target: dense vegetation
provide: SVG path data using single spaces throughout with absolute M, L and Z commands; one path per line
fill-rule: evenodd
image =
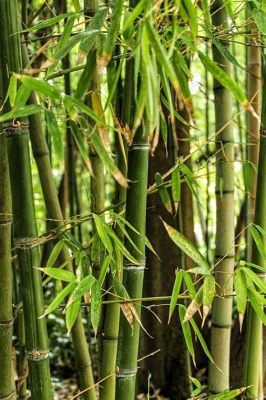
M 263 89 L 264 39 L 266 32 L 266 6 L 263 1 L 197 0 L 71 0 L 0 0 L 0 7 L 0 282 L 0 399 L 27 399 L 42 400 L 76 398 L 88 400 L 181 399 L 264 399 L 265 376 L 263 335 L 265 295 L 266 239 L 266 93 Z

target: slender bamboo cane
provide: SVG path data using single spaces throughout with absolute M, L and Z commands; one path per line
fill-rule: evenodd
M 8 148 L 14 221 L 14 235 L 21 277 L 22 289 L 22 296 L 25 322 L 26 352 L 28 361 L 32 399 L 51 400 L 52 396 L 48 352 L 48 339 L 45 319 L 39 320 L 38 318 L 43 312 L 43 298 L 41 278 L 38 268 L 40 262 L 39 253 L 39 248 L 30 246 L 32 239 L 37 237 L 37 232 L 33 196 L 29 147 L 29 140 L 27 127 L 24 122 L 14 124 L 10 121 L 5 125 L 4 130 Z M 20 72 L 21 66 L 20 37 L 16 34 L 19 30 L 18 26 L 17 2 L 14 0 L 9 1 L 2 1 L 0 5 L 0 13 L 6 18 L 1 18 L 0 25 L 2 49 L 1 60 L 2 75 L 4 92 L 6 92 L 6 85 L 10 71 Z
M 262 323 L 260 319 L 250 306 L 248 308 L 247 331 L 244 366 L 244 385 L 249 387 L 246 392 L 245 395 L 247 399 L 251 399 L 258 398 L 259 381 L 260 377 L 261 369 L 262 339 Z M 264 229 L 266 229 L 266 159 L 265 155 L 266 149 L 266 93 L 264 88 L 263 93 L 261 127 L 260 133 L 259 154 L 258 172 L 256 196 L 255 216 L 254 220 L 255 224 L 259 225 Z M 265 260 L 261 255 L 256 245 L 253 240 L 252 249 L 252 262 L 265 267 Z M 265 76 L 266 72 L 265 63 L 263 75 Z
M 215 270 L 216 286 L 217 293 L 225 293 L 232 292 L 232 276 L 234 269 L 234 163 L 234 141 L 232 125 L 230 121 L 232 117 L 232 97 L 229 91 L 227 90 L 216 81 L 214 81 L 215 109 L 215 122 L 216 132 L 220 132 L 216 139 L 216 145 L 218 153 L 216 160 L 216 190 L 217 212 L 216 249 L 216 266 Z M 215 364 L 210 364 L 209 369 L 209 391 L 213 393 L 219 393 L 229 388 L 230 332 L 231 334 L 232 308 L 232 298 L 227 298 L 221 299 L 215 298 L 213 305 L 212 317 L 211 340 L 211 352 L 213 356 Z M 212 20 L 214 27 L 226 29 L 227 25 L 227 14 L 223 1 L 217 0 L 213 2 L 211 10 L 212 14 Z M 230 63 L 218 50 L 214 45 L 213 48 L 213 59 L 230 75 Z M 228 47 L 228 42 L 223 42 L 224 47 Z
M 118 338 L 119 326 L 120 308 L 120 304 L 110 304 L 106 307 L 105 316 L 105 320 L 103 336 L 103 346 L 102 361 L 101 378 L 108 376 L 110 377 L 104 381 L 100 389 L 100 400 L 115 400 L 116 375 L 111 373 L 115 371 L 117 354 Z M 121 116 L 123 124 L 130 124 L 132 116 L 131 114 L 132 108 L 133 82 L 132 75 L 133 77 L 133 61 L 131 60 L 126 63 L 125 80 L 123 93 L 122 110 L 122 114 Z M 127 173 L 127 167 L 122 152 L 118 150 L 118 167 L 125 177 Z M 124 203 L 126 199 L 126 189 L 117 185 L 117 203 Z M 123 239 L 121 232 L 117 232 L 121 239 Z M 112 294 L 109 294 L 108 299 L 112 300 Z M 121 279 L 118 275 L 116 276 Z
M 12 280 L 11 257 L 11 237 L 12 211 L 8 161 L 7 152 L 7 148 L 4 136 L 0 134 L 0 188 L 1 186 L 0 195 L 0 344 L 0 358 L 1 362 L 0 375 L 0 398 L 6 398 L 15 399 L 16 397 L 13 389 L 12 380 L 12 342 L 13 322 L 12 299 Z

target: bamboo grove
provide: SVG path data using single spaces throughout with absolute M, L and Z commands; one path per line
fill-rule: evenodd
M 265 64 L 266 6 L 263 0 L 236 1 L 224 0 L 68 0 L 0 0 L 0 374 L 0 399 L 25 399 L 42 400 L 78 398 L 86 400 L 203 399 L 263 399 L 266 380 L 265 326 L 266 210 L 266 94 L 264 88 Z M 74 380 L 74 391 L 71 379 L 65 392 L 57 389 L 69 374 Z

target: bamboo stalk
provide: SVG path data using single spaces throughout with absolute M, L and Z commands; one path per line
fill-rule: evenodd
M 0 188 L 1 186 L 0 195 L 0 344 L 0 358 L 1 362 L 0 375 L 0 398 L 6 398 L 15 399 L 16 397 L 13 387 L 12 380 L 13 376 L 12 371 L 12 342 L 13 322 L 12 299 L 12 280 L 11 257 L 11 235 L 12 213 L 11 195 L 9 177 L 9 170 L 6 144 L 4 136 L 0 134 Z
M 39 174 L 42 189 L 46 208 L 48 215 L 52 220 L 52 226 L 56 228 L 61 226 L 64 224 L 59 202 L 55 183 L 52 172 L 50 161 L 48 146 L 42 128 L 42 121 L 40 113 L 29 117 L 30 131 L 30 136 L 34 158 L 35 158 Z M 81 390 L 83 390 L 94 385 L 94 380 L 91 360 L 80 312 L 71 331 L 79 378 L 79 385 Z M 95 387 L 89 391 L 84 392 L 83 396 L 84 400 L 96 400 L 96 394 Z M 68 249 L 65 246 L 62 250 L 60 257 L 62 264 L 70 258 Z M 37 104 L 37 99 L 36 94 L 32 91 L 29 101 L 30 104 Z M 23 56 L 25 64 L 27 64 L 27 54 L 25 49 L 23 46 Z M 67 265 L 68 270 L 73 271 L 71 263 Z
M 244 370 L 244 383 L 246 386 L 250 386 L 245 393 L 245 398 L 250 399 L 258 398 L 259 392 L 259 382 L 261 371 L 262 339 L 262 322 L 255 312 L 252 307 L 248 306 L 247 331 L 245 351 Z M 265 155 L 266 149 L 266 93 L 264 88 L 263 93 L 262 108 L 262 112 L 259 149 L 258 176 L 257 181 L 255 214 L 254 223 L 266 229 L 266 159 Z M 256 245 L 253 240 L 252 247 L 252 262 L 265 267 L 265 260 L 261 255 Z M 264 77 L 266 72 L 265 64 L 263 73 Z
M 50 372 L 48 353 L 48 339 L 45 319 L 39 320 L 38 317 L 42 314 L 44 309 L 41 277 L 38 269 L 40 260 L 38 247 L 30 247 L 27 243 L 37 236 L 37 230 L 35 218 L 29 148 L 29 137 L 27 127 L 24 121 L 15 124 L 10 121 L 4 125 L 4 131 L 7 142 L 11 184 L 12 200 L 12 206 L 14 218 L 14 237 L 16 246 L 22 286 L 22 295 L 25 323 L 26 353 L 29 366 L 30 383 L 32 399 L 48 400 L 52 399 Z M 6 17 L 0 20 L 2 50 L 1 57 L 2 76 L 4 93 L 6 93 L 9 75 L 10 71 L 20 72 L 21 66 L 20 37 L 16 34 L 19 30 L 16 0 L 0 2 L 0 13 Z M 9 103 L 5 108 L 9 109 Z
M 232 124 L 228 122 L 232 119 L 232 97 L 229 91 L 227 90 L 216 81 L 214 81 L 215 109 L 215 124 L 216 132 L 220 132 L 216 139 L 217 156 L 216 161 L 216 189 L 217 219 L 216 242 L 216 263 L 215 273 L 217 294 L 232 292 L 232 276 L 234 269 L 234 166 L 234 141 Z M 213 303 L 211 337 L 211 351 L 215 364 L 210 364 L 209 369 L 209 391 L 212 393 L 219 393 L 229 388 L 230 339 L 232 318 L 232 300 L 229 296 L 228 298 L 215 298 Z M 219 0 L 215 0 L 212 5 L 211 9 L 213 26 L 225 29 L 227 28 L 227 14 L 223 1 Z M 230 63 L 218 50 L 214 45 L 213 48 L 213 59 L 230 75 Z M 223 40 L 223 46 L 228 47 L 228 43 Z
M 115 371 L 117 353 L 119 328 L 120 308 L 120 304 L 110 303 L 106 308 L 105 315 L 105 320 L 103 336 L 103 345 L 102 362 L 101 379 L 108 377 L 103 383 L 100 389 L 100 400 L 115 400 L 116 380 L 116 376 L 110 372 Z M 126 63 L 125 78 L 125 82 L 123 92 L 121 119 L 123 124 L 130 124 L 131 120 L 133 87 L 133 61 L 131 60 Z M 118 166 L 123 175 L 127 177 L 127 166 L 119 146 L 118 147 Z M 126 189 L 117 184 L 116 199 L 118 203 L 124 203 L 126 199 Z M 119 229 L 117 233 L 121 240 L 123 240 L 123 236 Z M 110 294 L 107 301 L 112 301 L 113 296 Z M 117 275 L 118 280 L 122 278 Z

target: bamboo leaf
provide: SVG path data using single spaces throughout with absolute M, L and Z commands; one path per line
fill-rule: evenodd
M 156 54 L 157 60 L 158 62 L 165 71 L 171 82 L 175 90 L 178 91 L 179 89 L 178 80 L 176 74 L 164 48 L 161 43 L 158 35 L 155 31 L 151 24 L 147 21 L 146 25 L 145 25 L 151 44 L 153 47 Z
M 256 225 L 252 224 L 253 225 L 249 225 L 248 228 L 249 229 L 256 244 L 258 250 L 260 254 L 263 259 L 266 259 L 266 253 L 265 249 L 264 244 L 259 233 Z
M 59 240 L 54 246 L 47 261 L 46 268 L 48 268 L 54 266 L 55 263 L 64 245 L 64 240 Z
M 168 324 L 175 309 L 180 292 L 182 281 L 183 276 L 183 272 L 184 271 L 180 270 L 176 272 L 175 280 L 172 292 L 169 310 Z
M 260 32 L 264 35 L 266 35 L 266 15 L 264 11 L 260 9 L 256 8 L 254 8 L 252 12 L 252 14 L 254 18 L 258 28 Z
M 101 217 L 95 214 L 92 214 L 95 224 L 98 234 L 107 250 L 108 250 L 109 254 L 112 254 L 113 250 L 113 246 L 109 236 L 107 232 L 108 232 L 106 228 L 106 224 Z
M 193 329 L 201 344 L 203 350 L 206 355 L 211 362 L 214 363 L 213 357 L 212 356 L 202 335 L 196 323 L 193 318 L 189 320 L 189 321 Z
M 21 80 L 23 84 L 33 91 L 39 92 L 48 97 L 51 99 L 56 100 L 60 99 L 60 95 L 58 92 L 52 85 L 45 81 L 39 78 L 34 78 L 30 76 L 26 75 L 24 75 L 16 74 L 17 79 Z
M 179 316 L 183 333 L 185 340 L 187 348 L 193 360 L 193 361 L 195 365 L 195 355 L 192 338 L 190 326 L 188 321 L 185 321 L 186 307 L 182 305 L 179 305 Z
M 27 29 L 22 31 L 23 32 L 32 32 L 40 30 L 51 26 L 54 25 L 72 14 L 67 14 L 67 13 L 65 14 L 61 14 L 57 16 L 47 19 L 38 23 L 31 27 Z
M 217 81 L 232 93 L 235 97 L 245 108 L 249 108 L 250 106 L 249 102 L 248 101 L 245 96 L 245 95 L 237 84 L 223 69 L 219 67 L 217 63 L 212 60 L 206 55 L 200 51 L 198 51 L 198 54 L 204 66 L 213 76 Z
M 65 298 L 67 296 L 73 291 L 76 285 L 76 282 L 70 282 L 54 299 L 46 309 L 44 314 L 38 318 L 42 318 L 52 312 L 57 309 Z
M 89 53 L 93 47 L 94 44 L 99 34 L 101 28 L 106 18 L 108 12 L 108 8 L 106 7 L 107 8 L 102 8 L 98 10 L 97 11 L 93 17 L 86 29 L 87 32 L 93 31 L 93 34 L 90 35 L 81 42 L 79 48 L 79 52 L 83 53 L 85 55 Z
M 258 276 L 255 272 L 248 268 L 244 267 L 242 267 L 242 270 L 246 276 L 247 281 L 251 280 L 263 293 L 266 293 L 266 284 L 263 279 Z
M 230 400 L 234 399 L 240 395 L 242 393 L 247 390 L 248 387 L 243 387 L 245 388 L 241 388 L 229 391 L 225 391 L 217 395 L 211 396 L 210 400 Z
M 102 262 L 99 278 L 98 280 L 101 288 L 103 284 L 105 279 L 106 274 L 112 259 L 112 255 L 110 254 L 104 258 L 103 264 Z
M 79 282 L 78 285 L 77 285 L 69 298 L 67 305 L 67 308 L 69 308 L 71 304 L 77 300 L 82 298 L 84 294 L 90 290 L 95 282 L 96 279 L 92 275 L 88 275 Z
M 16 97 L 14 106 L 16 107 L 14 108 L 19 108 L 25 106 L 26 103 L 29 98 L 31 93 L 31 89 L 24 85 L 20 85 L 19 89 L 18 89 Z
M 190 25 L 191 32 L 194 38 L 196 38 L 198 33 L 198 30 L 197 17 L 195 5 L 193 4 L 191 0 L 182 0 L 182 2 L 181 3 L 184 8 L 185 9 L 188 16 L 188 20 Z
M 210 307 L 211 307 L 215 293 L 215 279 L 213 275 L 206 275 L 204 279 L 203 288 L 203 311 L 202 326 L 203 328 L 206 319 L 208 315 Z
M 80 13 L 80 1 L 78 0 L 71 0 L 72 2 L 72 4 L 74 8 L 76 13 Z
M 168 234 L 174 243 L 189 257 L 196 263 L 199 265 L 206 275 L 209 273 L 209 266 L 206 260 L 205 259 L 193 244 L 182 234 L 162 220 L 163 223 Z
M 75 322 L 78 315 L 81 301 L 81 298 L 79 298 L 79 299 L 70 304 L 66 311 L 66 326 L 69 334 Z
M 115 46 L 120 27 L 120 23 L 123 9 L 123 5 L 124 1 L 122 0 L 116 0 L 114 4 L 113 12 L 112 13 L 110 26 L 108 31 L 108 35 L 107 35 L 103 44 L 103 47 L 102 52 L 98 59 L 97 63 L 99 67 L 99 70 L 102 71 L 108 64 L 112 56 Z
M 76 276 L 71 272 L 63 269 L 50 267 L 45 267 L 47 268 L 39 268 L 40 270 L 46 274 L 51 277 L 62 281 L 71 282 L 76 281 Z
M 71 37 L 71 39 L 63 46 L 56 51 L 50 59 L 50 63 L 56 63 L 60 61 L 60 59 L 64 58 L 71 50 L 73 48 L 79 43 L 83 40 L 93 35 L 99 31 L 97 30 L 87 31 L 78 33 Z
M 250 288 L 248 288 L 247 293 L 248 293 L 248 297 L 249 299 L 253 309 L 254 309 L 254 311 L 261 320 L 264 325 L 266 326 L 266 316 L 263 310 L 261 305 L 259 303 L 255 295 Z
M 185 284 L 192 299 L 194 299 L 196 295 L 196 290 L 194 284 L 194 283 L 189 272 L 184 270 L 183 272 L 183 276 Z
M 44 109 L 39 105 L 36 104 L 32 105 L 27 105 L 19 107 L 17 107 L 11 111 L 4 114 L 0 116 L 0 122 L 4 122 L 10 120 L 21 118 L 41 112 Z
M 64 144 L 62 135 L 58 126 L 56 118 L 54 114 L 51 110 L 45 110 L 46 121 L 47 125 L 48 131 L 51 137 L 53 149 L 57 160 L 62 161 L 63 161 L 64 155 Z
M 96 51 L 93 51 L 87 59 L 87 60 L 86 64 L 78 81 L 74 96 L 78 99 L 81 99 L 91 85 L 92 78 L 94 75 L 96 68 Z
M 76 123 L 72 120 L 70 120 L 70 122 L 71 132 L 73 136 L 80 154 L 83 161 L 89 171 L 92 176 L 93 172 L 91 162 L 88 155 L 89 153 L 87 144 L 83 136 Z
M 240 332 L 242 331 L 243 319 L 246 310 L 247 300 L 247 286 L 245 276 L 242 271 L 242 269 L 239 269 L 235 272 L 234 277 L 234 285 L 236 293 L 236 298 L 237 308 L 239 315 L 240 328 Z
M 96 280 L 91 289 L 91 312 L 90 314 L 92 326 L 94 330 L 95 336 L 97 332 L 101 316 L 101 287 L 100 283 Z
M 186 314 L 184 320 L 186 321 L 190 320 L 197 311 L 199 311 L 200 308 L 203 303 L 203 285 L 202 285 L 196 294 L 192 301 L 189 305 L 186 311 Z
M 129 29 L 131 28 L 132 29 L 134 25 L 134 21 L 139 17 L 143 10 L 147 2 L 147 0 L 140 0 L 135 6 L 131 12 L 127 13 L 122 29 L 122 32 L 124 32 Z
M 171 175 L 171 179 L 172 195 L 175 207 L 175 213 L 177 213 L 178 204 L 179 204 L 181 192 L 181 185 L 180 172 L 179 168 L 175 168 L 172 173 Z
M 162 177 L 160 173 L 157 172 L 155 175 L 155 181 L 157 186 L 158 192 L 163 203 L 165 207 L 169 213 L 172 213 L 172 207 L 170 197 L 166 188 Z

